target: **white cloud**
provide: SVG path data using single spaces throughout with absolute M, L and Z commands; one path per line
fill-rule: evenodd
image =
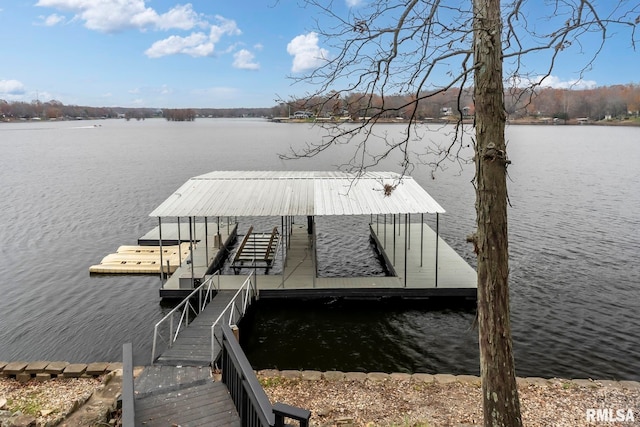
M 210 38 L 211 42 L 216 43 L 220 40 L 223 35 L 239 35 L 243 33 L 239 30 L 235 21 L 227 19 L 221 16 L 216 16 L 216 19 L 220 25 L 212 25 L 210 32 Z
M 13 80 L 0 80 L 0 95 L 21 95 L 25 93 L 25 89 L 23 84 L 20 81 L 11 79 Z
M 364 1 L 362 0 L 345 0 L 347 7 L 357 7 L 364 3 Z
M 225 36 L 233 36 L 242 34 L 235 21 L 216 15 L 213 22 L 207 21 L 202 14 L 198 14 L 190 3 L 183 5 L 176 5 L 167 12 L 160 14 L 154 9 L 146 6 L 147 0 L 38 0 L 36 6 L 52 8 L 74 13 L 73 21 L 83 21 L 86 28 L 101 32 L 110 33 L 133 29 L 144 31 L 149 29 L 190 31 L 196 27 L 203 29 L 186 36 L 175 34 L 154 43 L 144 52 L 147 56 L 154 58 L 181 53 L 196 57 L 203 57 L 212 55 L 218 42 Z M 65 18 L 56 14 L 51 14 L 48 19 L 51 25 L 61 22 Z
M 164 56 L 182 53 L 196 57 L 201 56 L 206 56 L 212 54 L 215 46 L 209 42 L 209 38 L 203 33 L 192 33 L 189 37 L 171 36 L 163 40 L 155 42 L 150 48 L 145 51 L 146 55 L 151 58 L 158 58 Z
M 254 61 L 255 57 L 251 52 L 245 49 L 242 49 L 234 54 L 234 59 L 233 66 L 236 68 L 250 70 L 257 70 L 260 68 L 260 64 Z
M 563 80 L 556 76 L 549 76 L 544 79 L 544 76 L 526 77 L 515 76 L 508 79 L 508 85 L 512 87 L 518 87 L 522 88 L 537 85 L 544 87 L 559 89 L 591 89 L 597 87 L 597 82 L 592 80 L 573 79 Z
M 164 56 L 182 53 L 195 57 L 201 57 L 210 56 L 214 53 L 216 42 L 217 44 L 224 35 L 238 35 L 242 33 L 237 27 L 235 21 L 216 16 L 219 25 L 212 25 L 208 35 L 202 32 L 193 33 L 186 37 L 173 35 L 165 39 L 156 42 L 144 53 L 151 58 L 158 58 Z
M 537 78 L 537 82 L 541 82 L 541 86 L 545 87 L 549 87 L 559 89 L 590 89 L 594 88 L 598 85 L 595 81 L 578 79 L 562 80 L 555 76 L 550 76 L 542 80 L 542 75 Z
M 43 16 L 39 17 L 42 19 L 44 25 L 47 26 L 54 26 L 65 21 L 65 17 L 54 13 L 50 15 L 45 17 Z
M 156 25 L 160 29 L 177 29 L 188 30 L 192 28 L 200 22 L 200 19 L 198 15 L 193 9 L 191 4 L 185 5 L 178 5 L 165 14 L 159 16 Z
M 318 47 L 318 36 L 314 31 L 305 35 L 300 35 L 291 40 L 287 46 L 287 52 L 294 57 L 293 59 L 292 72 L 300 72 L 310 70 L 321 66 L 328 59 L 328 50 Z
M 141 29 L 154 28 L 163 30 L 172 29 L 190 30 L 201 23 L 200 16 L 195 12 L 190 4 L 176 6 L 164 14 L 159 14 L 152 8 L 146 7 L 145 0 L 39 0 L 35 6 L 54 8 L 75 13 L 74 19 L 82 20 L 87 28 L 102 32 L 117 32 L 133 28 Z

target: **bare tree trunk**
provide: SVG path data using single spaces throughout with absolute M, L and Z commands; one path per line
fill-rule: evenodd
M 474 25 L 476 148 L 475 158 L 476 166 L 476 192 L 477 232 L 474 240 L 478 257 L 478 315 L 480 359 L 483 399 L 484 427 L 517 427 L 522 425 L 512 349 L 511 329 L 509 315 L 507 205 L 506 168 L 508 164 L 504 132 L 506 116 L 504 112 L 501 38 L 502 32 L 500 0 L 474 0 L 475 17 Z

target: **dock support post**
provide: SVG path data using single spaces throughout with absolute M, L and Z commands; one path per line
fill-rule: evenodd
M 189 234 L 190 250 L 191 272 L 191 283 L 192 289 L 195 289 L 194 270 L 194 265 L 193 246 L 192 225 L 192 217 L 189 217 Z
M 162 238 L 162 226 L 161 217 L 158 217 L 159 223 L 159 240 L 160 262 L 160 274 L 161 288 L 164 284 L 164 280 L 163 261 Z M 167 268 L 167 275 L 169 274 L 169 270 Z
M 284 289 L 285 274 L 286 260 L 285 256 L 286 234 L 285 221 L 285 217 L 281 215 L 281 232 L 282 234 L 281 239 L 284 239 L 284 242 L 281 242 L 282 264 L 282 280 L 281 285 Z
M 435 263 L 435 286 L 437 289 L 438 285 L 438 255 L 439 233 L 439 213 L 436 213 L 436 235 L 435 250 L 436 254 Z
M 313 274 L 313 288 L 317 287 L 316 286 L 316 280 L 318 272 L 317 265 L 316 239 L 315 216 L 312 217 L 313 227 L 313 234 L 309 237 L 311 237 L 311 243 L 310 241 L 312 254 Z
M 411 242 L 411 232 L 410 234 L 411 221 L 410 214 L 406 214 L 405 220 L 408 222 L 409 231 L 408 238 L 408 250 L 410 250 Z M 405 230 L 406 232 L 406 229 Z
M 423 239 L 424 231 L 424 214 L 421 214 L 421 239 L 420 258 L 420 267 L 424 266 L 423 265 L 423 243 L 424 237 Z
M 396 216 L 397 215 L 393 214 L 393 263 L 394 267 L 396 263 Z
M 181 243 L 181 230 L 180 221 L 180 217 L 177 218 L 178 236 L 178 245 L 182 244 Z
M 407 268 L 408 246 L 408 214 L 405 214 L 405 243 L 404 264 L 404 286 L 406 289 L 407 285 Z
M 386 218 L 386 214 L 384 214 L 384 242 L 383 246 L 386 251 L 386 243 L 387 229 L 386 224 L 387 226 Z
M 205 246 L 206 266 L 208 272 L 209 264 L 209 252 L 208 233 L 208 223 L 206 215 L 204 219 L 205 229 Z

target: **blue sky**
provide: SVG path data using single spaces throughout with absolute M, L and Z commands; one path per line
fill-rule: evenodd
M 269 107 L 276 104 L 275 99 L 304 95 L 310 88 L 293 82 L 292 77 L 300 76 L 318 65 L 318 57 L 335 54 L 313 32 L 318 11 L 304 7 L 296 0 L 234 1 L 194 0 L 188 4 L 172 0 L 0 0 L 0 98 L 8 101 L 57 100 L 66 104 L 98 106 L 201 108 Z M 640 53 L 631 49 L 628 33 L 613 36 L 590 71 L 586 73 L 578 86 L 598 86 L 640 82 Z M 566 53 L 548 80 L 549 85 L 564 87 L 577 79 L 576 66 L 584 57 L 583 49 L 574 48 Z M 335 0 L 331 6 L 342 14 L 365 6 L 366 0 Z

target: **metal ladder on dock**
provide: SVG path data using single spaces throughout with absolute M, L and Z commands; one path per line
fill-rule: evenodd
M 277 227 L 274 227 L 271 233 L 254 233 L 252 225 L 238 247 L 232 262 L 231 266 L 237 275 L 241 268 L 252 267 L 262 267 L 268 269 L 272 266 L 277 254 L 278 246 L 280 242 L 280 237 Z

